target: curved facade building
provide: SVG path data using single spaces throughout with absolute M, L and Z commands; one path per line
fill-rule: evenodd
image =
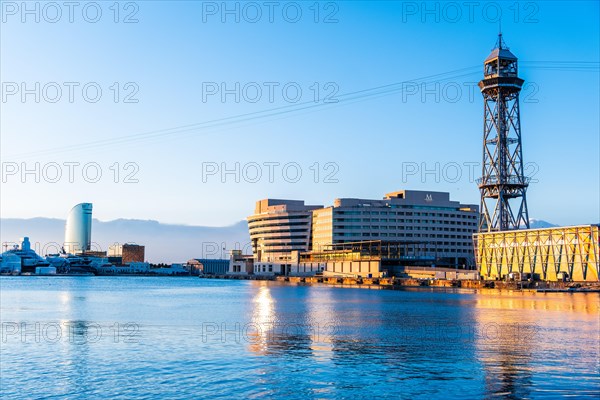
M 336 199 L 333 205 L 328 207 L 304 205 L 304 201 L 267 199 L 257 202 L 254 214 L 247 218 L 254 259 L 254 273 L 259 274 L 315 273 L 323 269 L 322 260 L 331 257 L 350 262 L 358 249 L 358 255 L 373 242 L 385 243 L 388 264 L 379 264 L 375 270 L 371 264 L 366 271 L 360 263 L 355 271 L 352 264 L 342 264 L 339 271 L 333 263 L 334 272 L 353 274 L 378 274 L 397 266 L 415 265 L 424 266 L 471 267 L 475 265 L 473 250 L 473 235 L 477 230 L 479 211 L 478 206 L 451 200 L 449 193 L 411 190 L 402 190 L 386 194 L 382 200 L 350 198 Z M 342 244 L 355 245 L 346 248 Z
M 92 203 L 80 203 L 72 208 L 69 213 L 66 221 L 64 249 L 68 253 L 74 254 L 90 250 L 91 246 L 92 209 Z
M 310 250 L 312 214 L 312 210 L 322 208 L 322 206 L 306 206 L 303 201 L 268 199 L 257 201 L 254 215 L 248 217 L 249 231 L 254 254 L 258 262 L 289 262 L 290 253 L 295 250 L 304 252 Z

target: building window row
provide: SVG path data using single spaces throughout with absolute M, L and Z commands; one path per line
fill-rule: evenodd
M 304 229 L 275 229 L 271 230 L 267 229 L 259 230 L 250 230 L 250 235 L 266 235 L 277 234 L 300 235 L 305 236 L 310 234 L 310 228 L 306 228 Z
M 335 225 L 333 230 L 356 230 L 360 229 L 365 230 L 386 230 L 409 231 L 429 231 L 436 232 L 440 231 L 451 232 L 462 232 L 475 233 L 476 229 L 474 228 L 470 229 L 456 228 L 438 228 L 434 227 L 412 226 L 397 226 L 363 225 Z
M 295 222 L 291 223 L 286 223 L 270 224 L 264 225 L 266 224 L 260 225 L 249 225 L 249 229 L 254 230 L 260 228 L 265 228 L 283 226 L 285 227 L 290 226 L 304 226 L 308 227 L 310 225 L 306 222 Z
M 280 214 L 274 214 L 271 216 L 262 217 L 250 218 L 249 223 L 262 222 L 260 221 L 285 220 L 291 220 L 304 219 L 304 220 L 308 219 L 312 216 L 311 213 L 301 214 L 286 214 L 282 213 Z
M 363 232 L 361 233 L 342 233 L 336 234 L 336 236 L 351 235 L 349 236 L 355 235 L 359 235 L 371 237 L 383 236 L 400 237 L 412 237 L 435 238 L 448 238 L 461 239 L 465 241 L 473 241 L 471 236 L 452 235 L 430 234 L 422 234 L 414 233 L 416 234 L 409 233 L 403 234 L 405 233 L 380 233 L 376 232 L 376 233 Z
M 428 212 L 399 211 L 363 211 L 335 210 L 334 215 L 387 215 L 410 216 L 420 216 L 442 218 L 447 218 L 470 219 L 474 220 L 478 219 L 477 213 L 473 212 L 458 212 L 450 213 Z
M 446 220 L 410 219 L 387 219 L 371 218 L 355 219 L 335 218 L 333 223 L 342 222 L 372 222 L 399 223 L 404 223 L 427 224 L 437 224 L 456 225 L 475 226 L 477 225 L 476 221 L 462 221 Z

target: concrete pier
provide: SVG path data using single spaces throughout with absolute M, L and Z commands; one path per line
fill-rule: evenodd
M 516 290 L 546 292 L 600 292 L 600 284 L 595 283 L 555 282 L 516 282 L 472 280 L 426 279 L 389 277 L 385 278 L 361 278 L 310 276 L 277 276 L 245 275 L 208 275 L 199 277 L 207 279 L 227 279 L 273 281 L 298 285 L 305 285 L 320 284 L 332 286 L 378 289 L 397 289 L 409 287 L 451 288 L 478 289 Z

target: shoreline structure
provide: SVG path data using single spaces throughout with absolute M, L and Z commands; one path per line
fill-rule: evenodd
M 427 289 L 469 289 L 474 291 L 485 290 L 549 293 L 600 293 L 600 282 L 515 281 L 491 281 L 467 279 L 450 279 L 399 277 L 366 278 L 331 276 L 285 276 L 263 275 L 179 275 L 145 274 L 132 274 L 99 275 L 89 274 L 22 274 L 18 275 L 0 274 L 0 278 L 7 276 L 18 277 L 119 277 L 127 278 L 132 277 L 181 278 L 198 277 L 202 279 L 223 280 L 242 280 L 276 282 L 293 286 L 304 285 L 308 286 L 319 285 L 335 287 L 380 290 Z
M 365 278 L 322 276 L 272 276 L 250 275 L 245 276 L 237 275 L 199 275 L 203 279 L 273 281 L 295 285 L 307 285 L 320 284 L 329 286 L 370 289 L 400 290 L 406 288 L 446 288 L 469 289 L 490 289 L 516 291 L 545 292 L 590 293 L 600 293 L 600 282 L 569 282 L 537 281 L 530 282 L 524 281 L 496 281 L 474 280 L 456 280 L 425 278 L 401 278 L 397 277 L 375 278 Z

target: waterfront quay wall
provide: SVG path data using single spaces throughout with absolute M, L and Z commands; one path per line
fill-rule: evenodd
M 256 280 L 261 281 L 275 281 L 295 285 L 301 285 L 322 284 L 331 286 L 365 288 L 372 289 L 397 289 L 414 287 L 445 288 L 480 289 L 517 290 L 537 291 L 582 292 L 600 292 L 600 284 L 596 283 L 574 282 L 529 282 L 473 280 L 441 279 L 428 279 L 405 277 L 367 278 L 324 276 L 283 276 L 261 275 L 213 275 L 211 276 L 201 276 L 201 278 L 216 279 Z

